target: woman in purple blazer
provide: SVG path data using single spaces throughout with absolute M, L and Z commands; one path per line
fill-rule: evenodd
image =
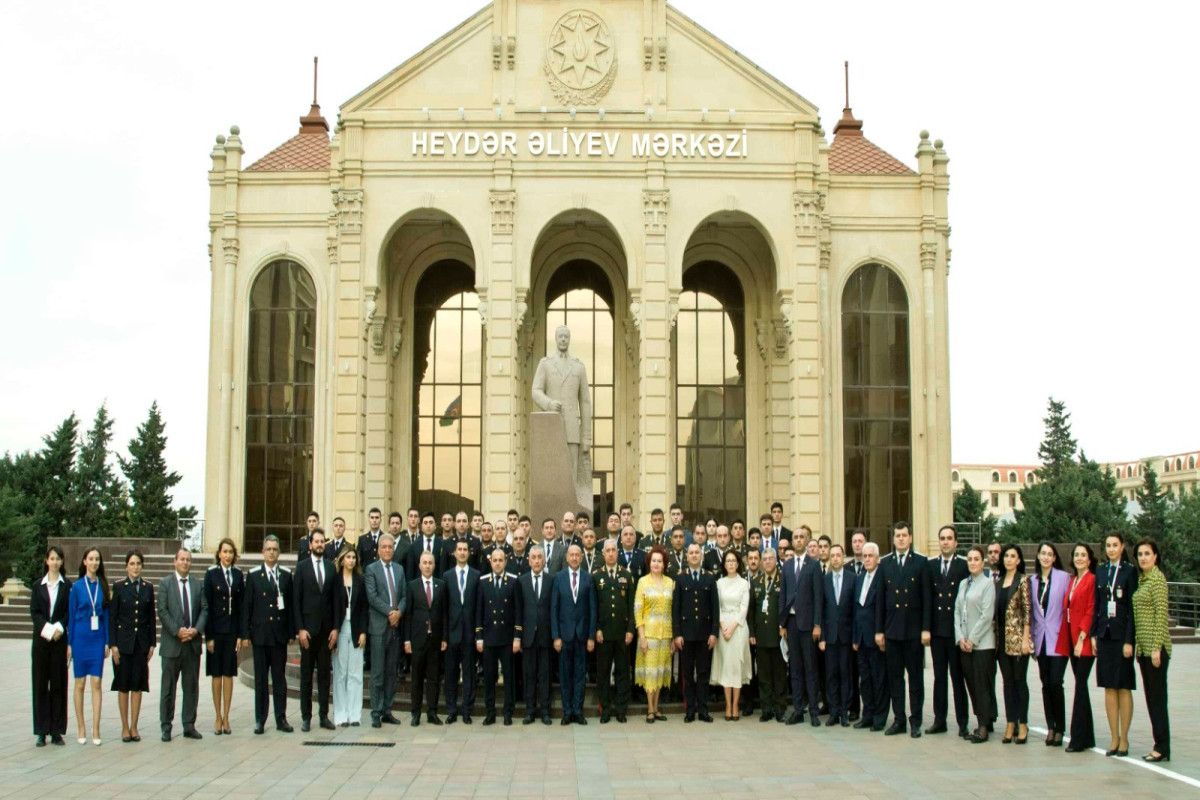
M 1066 727 L 1063 680 L 1069 660 L 1069 632 L 1065 619 L 1063 602 L 1070 578 L 1062 568 L 1060 557 L 1052 544 L 1043 541 L 1037 551 L 1038 568 L 1030 578 L 1031 616 L 1031 636 L 1040 674 L 1044 710 L 1048 732 L 1045 745 L 1060 747 Z

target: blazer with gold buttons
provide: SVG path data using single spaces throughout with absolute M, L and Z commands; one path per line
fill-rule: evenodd
M 883 632 L 886 638 L 900 641 L 920 638 L 921 632 L 930 630 L 932 598 L 926 557 L 909 549 L 902 567 L 894 551 L 881 559 L 877 572 L 881 590 L 877 596 L 877 631 Z
M 144 654 L 157 644 L 155 601 L 153 588 L 149 582 L 144 580 L 132 581 L 127 578 L 114 582 L 109 610 L 110 640 L 121 655 Z

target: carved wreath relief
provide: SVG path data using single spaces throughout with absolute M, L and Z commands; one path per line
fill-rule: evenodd
M 605 22 L 593 12 L 586 10 L 574 10 L 566 14 L 556 22 L 551 31 L 545 56 L 544 69 L 553 95 L 566 106 L 593 105 L 607 94 L 614 82 L 617 72 L 617 61 L 613 38 Z

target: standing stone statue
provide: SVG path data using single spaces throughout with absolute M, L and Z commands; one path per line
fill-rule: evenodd
M 585 366 L 580 360 L 569 355 L 570 331 L 567 326 L 559 326 L 555 333 L 557 352 L 541 359 L 535 373 L 532 389 L 532 398 L 542 410 L 560 413 L 563 421 L 568 449 L 568 461 L 580 505 L 589 510 L 592 506 L 591 467 L 590 453 L 592 432 L 591 405 Z

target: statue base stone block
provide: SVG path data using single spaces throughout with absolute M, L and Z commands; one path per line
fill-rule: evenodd
M 530 483 L 530 515 L 535 536 L 540 536 L 542 519 L 550 518 L 560 523 L 563 514 L 569 511 L 576 514 L 585 508 L 580 504 L 574 479 L 570 472 L 567 442 L 562 416 L 556 412 L 533 412 L 530 416 L 529 439 Z

